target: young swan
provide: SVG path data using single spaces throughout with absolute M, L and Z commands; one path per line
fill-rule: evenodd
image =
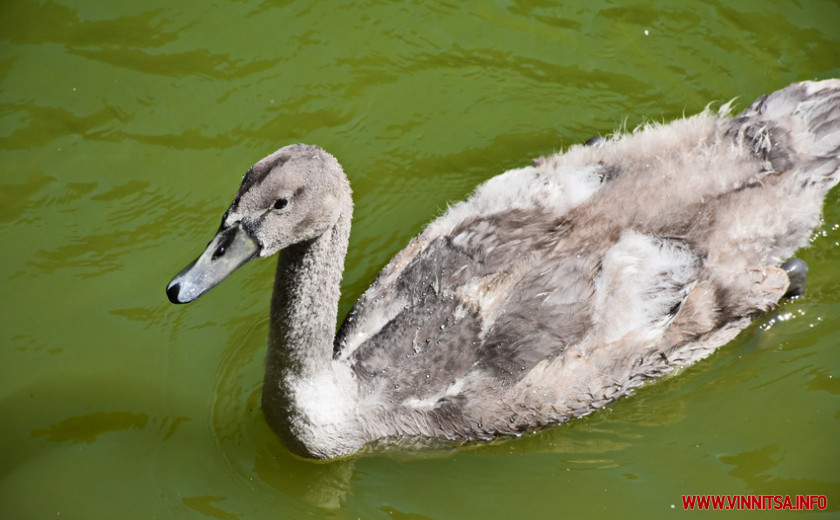
M 352 213 L 351 189 L 337 159 L 318 147 L 298 144 L 280 149 L 251 167 L 207 250 L 173 279 L 166 291 L 172 303 L 185 303 L 196 299 L 250 259 L 280 252 L 271 304 L 271 324 L 263 396 L 265 419 L 295 454 L 324 459 L 350 454 L 375 441 L 396 442 L 402 439 L 484 440 L 536 429 L 590 413 L 653 378 L 705 357 L 737 334 L 755 315 L 772 307 L 789 289 L 788 271 L 802 290 L 805 265 L 798 260 L 778 267 L 806 242 L 819 222 L 823 198 L 840 176 L 840 80 L 798 83 L 759 99 L 737 117 L 727 117 L 728 108 L 590 143 L 492 178 L 430 225 L 391 260 L 353 308 L 336 335 L 337 305 Z

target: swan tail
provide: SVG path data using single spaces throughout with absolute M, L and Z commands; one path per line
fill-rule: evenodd
M 763 162 L 764 171 L 782 173 L 792 170 L 802 177 L 803 186 L 820 186 L 824 194 L 840 180 L 840 80 L 832 79 L 816 82 L 800 82 L 759 98 L 748 108 L 732 120 L 727 133 L 738 144 L 750 148 L 758 160 Z

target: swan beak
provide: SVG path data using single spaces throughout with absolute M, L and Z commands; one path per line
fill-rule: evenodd
M 240 225 L 236 225 L 221 229 L 211 241 L 204 252 L 171 280 L 166 289 L 167 296 L 172 303 L 178 304 L 192 302 L 219 283 L 238 268 L 258 255 L 260 246 Z

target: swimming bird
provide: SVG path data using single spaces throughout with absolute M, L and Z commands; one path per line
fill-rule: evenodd
M 356 303 L 336 333 L 339 295 L 353 207 L 350 184 L 337 159 L 319 147 L 300 144 L 283 147 L 250 167 L 207 250 L 169 283 L 166 292 L 174 304 L 193 301 L 249 260 L 279 253 L 270 312 L 270 328 L 262 400 L 265 419 L 292 452 L 304 457 L 327 458 L 350 455 L 374 444 L 419 440 L 474 441 L 520 434 L 589 414 L 650 380 L 708 356 L 781 298 L 804 288 L 804 262 L 789 259 L 819 225 L 824 196 L 840 179 L 840 80 L 798 83 L 760 98 L 734 118 L 729 105 L 666 124 L 651 124 L 630 133 L 595 139 L 490 179 L 433 221 L 388 263 Z

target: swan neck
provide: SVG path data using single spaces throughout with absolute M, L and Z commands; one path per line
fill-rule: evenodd
M 280 362 L 283 374 L 294 374 L 304 377 L 326 369 L 332 364 L 333 341 L 335 334 L 341 281 L 349 236 L 349 218 L 342 217 L 336 225 L 321 236 L 289 247 L 282 252 L 278 260 L 271 306 L 269 345 L 269 360 Z
M 350 215 L 343 214 L 335 226 L 317 238 L 294 245 L 282 251 L 278 261 L 271 307 L 269 343 L 263 392 L 263 410 L 268 423 L 285 441 L 289 448 L 301 455 L 321 457 L 334 454 L 317 452 L 314 446 L 321 442 L 320 433 L 344 423 L 358 398 L 355 380 L 347 366 L 333 360 L 333 348 L 343 267 L 349 241 Z

